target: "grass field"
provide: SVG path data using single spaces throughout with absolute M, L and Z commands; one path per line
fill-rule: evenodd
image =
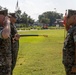
M 64 67 L 62 63 L 62 50 L 64 38 L 64 30 L 62 29 L 55 29 L 53 30 L 37 30 L 19 31 L 20 34 L 37 34 L 41 35 L 45 34 L 49 36 L 48 37 L 40 36 L 23 37 L 20 38 L 20 47 L 18 55 L 17 63 L 15 68 L 14 71 L 14 75 L 65 75 Z

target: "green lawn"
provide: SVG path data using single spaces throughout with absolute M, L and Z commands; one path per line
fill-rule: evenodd
M 14 70 L 14 75 L 65 75 L 64 67 L 62 63 L 62 50 L 64 38 L 64 30 L 62 29 L 58 30 L 60 29 L 55 30 L 56 29 L 52 30 L 37 30 L 23 31 L 19 31 L 20 34 L 41 34 L 39 35 L 43 34 L 41 35 L 45 34 L 49 36 L 48 37 L 40 36 L 23 37 L 20 38 L 20 47 L 18 57 L 16 66 Z

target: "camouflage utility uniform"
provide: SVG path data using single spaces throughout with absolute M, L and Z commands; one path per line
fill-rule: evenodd
M 11 41 L 10 37 L 7 39 L 2 39 L 1 34 L 1 30 L 4 28 L 0 27 L 0 75 L 11 75 L 11 55 L 12 57 L 11 52 Z
M 11 23 L 11 37 L 12 35 L 11 40 L 11 45 L 12 57 L 12 72 L 16 64 L 17 58 L 19 47 L 19 40 L 17 40 L 13 39 L 15 35 L 17 32 L 15 25 L 12 25 Z
M 67 75 L 76 75 L 76 73 L 71 73 L 71 70 L 74 64 L 75 58 L 75 49 L 76 35 L 76 25 L 73 26 L 68 30 L 67 35 L 64 42 L 63 53 L 63 63 L 65 68 L 66 74 Z

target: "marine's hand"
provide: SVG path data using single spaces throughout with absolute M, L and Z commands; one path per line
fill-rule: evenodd
M 14 36 L 13 40 L 12 38 L 13 42 L 13 43 L 18 40 L 19 40 L 20 36 L 17 32 Z
M 72 73 L 76 73 L 76 65 L 74 65 L 71 70 Z
M 9 25 L 10 23 L 10 18 L 7 16 L 6 16 L 4 21 L 4 25 Z
M 14 38 L 17 40 L 19 40 L 20 36 L 18 33 L 16 34 L 15 34 Z
M 13 40 L 12 38 L 13 42 L 13 43 L 17 40 L 19 40 L 20 36 L 17 32 L 14 36 Z
M 4 26 L 3 24 L 4 27 L 2 31 L 2 36 L 4 39 L 8 39 L 6 38 L 10 37 L 10 30 L 11 32 L 10 27 L 10 19 L 6 16 L 4 19 Z

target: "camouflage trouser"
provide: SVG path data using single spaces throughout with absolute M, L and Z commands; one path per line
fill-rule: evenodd
M 1 57 L 0 58 L 1 62 L 0 63 L 0 75 L 11 75 L 11 58 L 10 57 L 6 57 L 6 59 Z
M 18 54 L 19 46 L 19 40 L 18 40 L 13 43 L 12 44 L 12 49 L 11 47 L 12 53 L 12 73 L 13 71 L 13 70 L 16 64 Z
M 76 75 L 76 73 L 72 73 L 71 70 L 73 68 L 69 67 L 66 67 L 65 65 L 65 69 L 66 75 Z
M 11 66 L 12 62 L 11 64 L 12 60 L 11 47 L 11 42 L 10 38 L 6 39 L 7 40 L 0 39 L 0 75 L 11 75 Z

